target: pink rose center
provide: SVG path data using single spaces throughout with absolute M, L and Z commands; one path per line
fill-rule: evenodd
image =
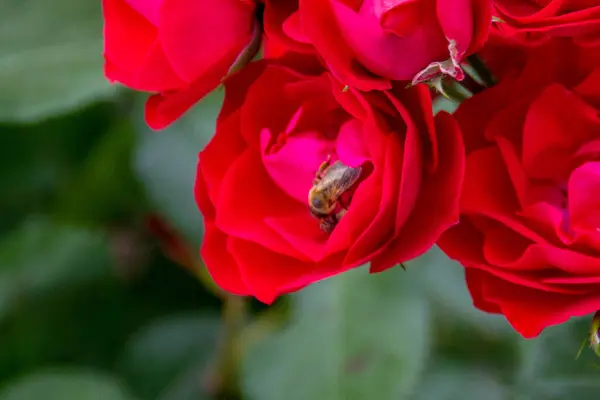
M 295 109 L 286 107 L 282 120 L 287 119 L 287 124 L 281 129 L 277 129 L 272 124 L 260 131 L 260 145 L 263 163 L 268 174 L 276 185 L 291 198 L 305 205 L 307 216 L 311 212 L 308 198 L 309 192 L 313 186 L 321 165 L 329 158 L 331 165 L 338 160 L 348 167 L 361 167 L 363 171 L 358 180 L 351 186 L 345 189 L 337 201 L 332 203 L 336 206 L 331 212 L 337 214 L 342 209 L 349 210 L 353 194 L 364 178 L 371 173 L 365 145 L 362 141 L 362 126 L 334 102 L 330 93 L 324 93 L 319 100 L 301 101 Z M 319 223 L 315 218 L 315 224 Z

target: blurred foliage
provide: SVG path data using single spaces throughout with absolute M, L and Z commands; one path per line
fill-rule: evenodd
M 408 265 L 407 272 L 398 268 L 375 276 L 360 268 L 285 297 L 269 308 L 251 300 L 225 296 L 210 285 L 197 251 L 202 239 L 202 219 L 193 200 L 193 186 L 198 152 L 211 137 L 223 94 L 219 89 L 163 133 L 150 131 L 143 122 L 144 96 L 110 86 L 102 77 L 102 21 L 99 1 L 4 0 L 0 5 L 2 15 L 0 56 L 0 234 L 0 399 L 5 400 L 207 400 L 211 399 L 296 400 L 379 399 L 383 400 L 530 399 L 596 399 L 600 390 L 600 381 L 591 350 L 574 360 L 592 316 L 549 329 L 537 339 L 527 341 L 516 335 L 501 316 L 486 315 L 472 307 L 460 266 L 450 261 L 436 248 Z M 148 229 L 148 217 L 158 218 L 175 229 L 158 235 Z M 456 104 L 442 98 L 435 102 L 435 109 L 454 111 Z M 189 243 L 186 255 L 172 255 Z

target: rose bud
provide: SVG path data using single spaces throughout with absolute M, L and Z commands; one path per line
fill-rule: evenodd
M 389 89 L 393 80 L 410 81 L 414 84 L 429 81 L 442 75 L 448 75 L 459 80 L 464 77 L 460 64 L 466 57 L 480 49 L 486 40 L 492 19 L 491 0 L 444 0 L 376 1 L 314 0 L 286 1 L 268 0 L 265 12 L 265 30 L 268 35 L 283 42 L 291 49 L 298 52 L 316 51 L 339 80 L 345 84 L 362 90 Z

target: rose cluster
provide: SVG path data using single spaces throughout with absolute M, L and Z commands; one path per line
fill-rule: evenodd
M 466 281 L 476 307 L 491 313 L 502 313 L 522 336 L 535 337 L 544 327 L 600 310 L 600 3 L 592 0 L 103 0 L 106 77 L 134 89 L 152 93 L 146 104 L 146 122 L 157 131 L 169 125 L 212 90 L 224 85 L 225 97 L 212 140 L 200 152 L 194 193 L 206 227 L 201 255 L 216 284 L 233 294 L 253 296 L 266 303 L 317 281 L 369 263 L 371 272 L 380 272 L 417 257 L 435 244 L 465 267 Z M 442 111 L 434 116 L 432 101 L 438 101 L 437 89 L 450 96 L 461 86 L 469 95 L 453 115 Z

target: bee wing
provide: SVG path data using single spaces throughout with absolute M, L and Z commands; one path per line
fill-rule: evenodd
M 327 169 L 325 178 L 331 182 L 332 182 L 332 195 L 337 197 L 350 188 L 359 178 L 363 169 L 360 167 L 353 168 L 345 165 L 338 161 L 337 161 Z

